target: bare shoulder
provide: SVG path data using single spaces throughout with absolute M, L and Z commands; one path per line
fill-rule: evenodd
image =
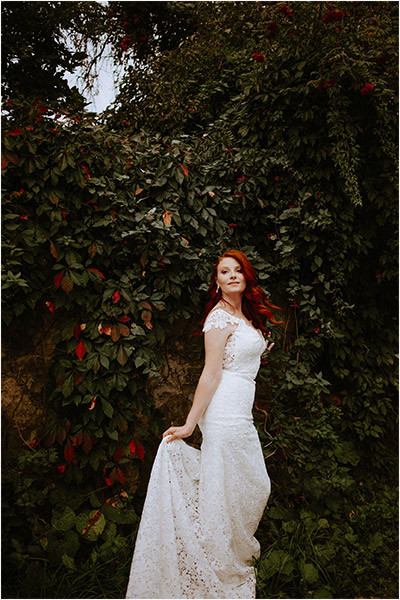
M 220 300 L 212 309 L 208 314 L 207 316 L 219 310 L 223 310 L 225 312 L 229 314 L 233 314 L 229 311 L 229 309 L 224 302 Z

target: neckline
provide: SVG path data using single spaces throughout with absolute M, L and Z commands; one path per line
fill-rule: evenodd
M 265 340 L 260 330 L 255 328 L 252 324 L 249 324 L 246 320 L 241 317 L 237 317 L 233 315 L 224 309 L 220 307 L 219 307 L 215 310 L 220 310 L 224 312 L 233 318 L 243 322 L 245 325 L 253 330 L 261 337 L 264 342 Z

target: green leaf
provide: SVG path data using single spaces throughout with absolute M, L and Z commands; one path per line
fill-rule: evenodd
M 76 516 L 73 510 L 68 506 L 66 506 L 63 511 L 59 513 L 55 513 L 52 518 L 51 523 L 54 528 L 60 531 L 66 531 L 73 528 L 75 526 Z
M 106 524 L 106 520 L 103 514 L 101 514 L 97 521 L 91 525 L 90 518 L 94 517 L 97 511 L 93 509 L 89 514 L 85 513 L 80 513 L 76 518 L 76 529 L 80 535 L 89 541 L 93 542 L 97 540 L 99 536 L 103 531 Z
M 70 570 L 73 571 L 77 570 L 76 569 L 74 558 L 67 555 L 68 554 L 63 554 L 62 557 L 62 561 L 65 567 Z
M 123 366 L 127 363 L 128 357 L 126 353 L 122 344 L 120 344 L 120 345 L 117 356 L 117 360 L 120 365 Z
M 312 584 L 313 583 L 317 582 L 319 578 L 319 574 L 318 571 L 313 564 L 309 563 L 305 563 L 300 565 L 300 568 L 302 576 L 307 582 Z
M 108 357 L 101 353 L 100 352 L 99 358 L 100 356 L 100 361 L 101 365 L 107 369 L 109 368 L 110 361 L 109 361 Z
M 103 397 L 101 397 L 101 403 L 104 414 L 108 417 L 111 418 L 113 415 L 114 410 L 112 405 Z

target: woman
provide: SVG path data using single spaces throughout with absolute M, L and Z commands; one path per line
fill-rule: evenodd
M 255 598 L 255 576 L 252 557 L 259 557 L 260 547 L 254 536 L 270 493 L 270 484 L 258 435 L 252 421 L 255 381 L 262 352 L 271 350 L 274 344 L 265 340 L 265 319 L 277 324 L 271 309 L 281 309 L 269 303 L 264 292 L 256 284 L 256 275 L 246 256 L 240 251 L 230 250 L 219 259 L 213 272 L 203 324 L 205 347 L 205 363 L 195 394 L 192 407 L 183 426 L 169 428 L 165 431 L 153 466 L 135 548 L 126 598 Z M 198 423 L 203 436 L 201 451 L 189 446 L 182 440 L 192 434 Z

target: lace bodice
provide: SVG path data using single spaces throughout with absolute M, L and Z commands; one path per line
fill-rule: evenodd
M 253 379 L 256 377 L 260 364 L 260 358 L 266 346 L 266 341 L 263 337 L 261 331 L 256 329 L 241 318 L 235 317 L 223 309 L 219 308 L 209 312 L 203 328 L 203 332 L 209 331 L 212 327 L 222 329 L 232 324 L 237 326 L 234 332 L 229 335 L 226 342 L 223 358 L 223 370 L 227 370 L 236 372 Z

